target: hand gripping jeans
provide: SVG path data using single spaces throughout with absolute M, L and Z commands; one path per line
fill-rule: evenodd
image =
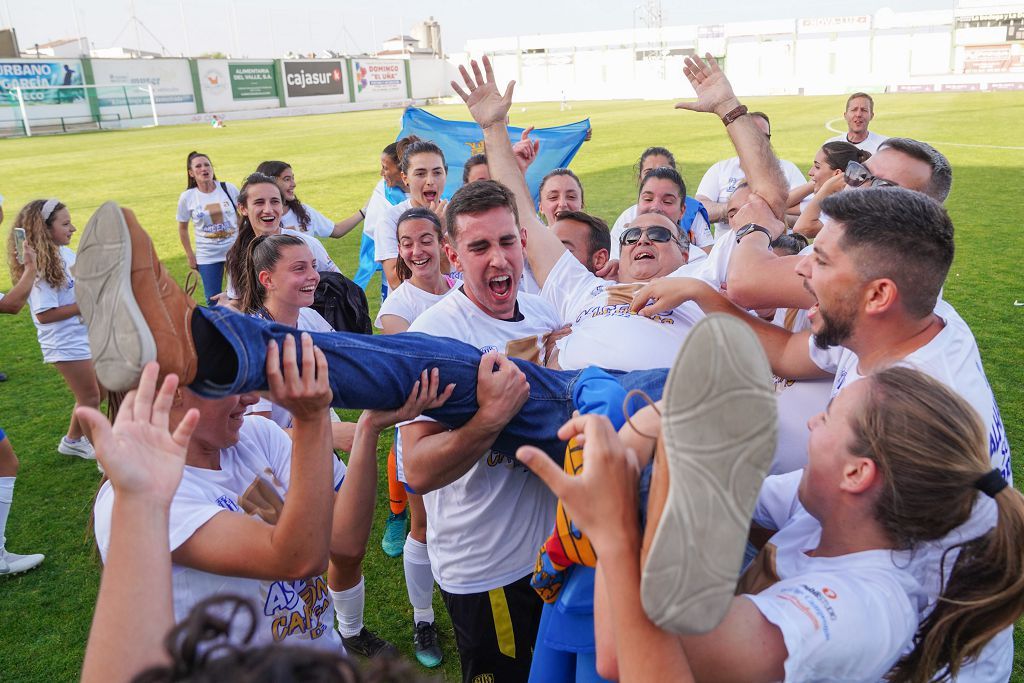
M 482 353 L 474 347 L 457 340 L 416 333 L 389 335 L 367 335 L 341 332 L 313 333 L 312 340 L 326 355 L 334 407 L 346 409 L 393 409 L 402 405 L 423 370 L 437 368 L 440 374 L 440 386 L 455 382 L 454 392 L 445 404 L 424 414 L 454 430 L 469 421 L 478 409 L 476 394 L 479 363 Z M 493 449 L 512 456 L 521 445 L 536 445 L 560 463 L 564 455 L 564 443 L 555 433 L 571 417 L 575 404 L 575 392 L 582 378 L 606 373 L 595 368 L 571 371 L 557 371 L 517 359 L 512 359 L 526 376 L 530 388 L 528 400 L 496 439 Z M 273 339 L 281 346 L 286 335 L 298 336 L 300 331 L 291 327 L 234 312 L 224 307 L 207 308 L 197 307 L 196 314 L 201 315 L 221 333 L 237 357 L 238 370 L 234 380 L 226 384 L 217 384 L 199 376 L 189 388 L 206 397 L 217 397 L 267 389 L 265 370 L 267 343 Z M 655 400 L 661 397 L 667 369 L 610 373 L 628 391 L 638 388 Z

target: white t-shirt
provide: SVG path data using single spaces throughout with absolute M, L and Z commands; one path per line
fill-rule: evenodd
M 87 328 L 80 316 L 73 316 L 60 321 L 45 324 L 39 322 L 37 315 L 48 310 L 76 303 L 74 287 L 74 278 L 71 271 L 76 259 L 76 253 L 66 246 L 61 246 L 58 251 L 63 259 L 65 282 L 60 288 L 54 288 L 39 276 L 29 293 L 28 304 L 37 332 L 37 336 L 45 362 L 49 363 L 65 361 L 87 360 L 91 358 Z
M 384 180 L 381 178 L 375 186 L 367 203 L 365 210 L 365 216 L 363 224 L 363 233 L 375 241 L 377 228 L 380 224 L 381 220 L 388 214 L 393 205 L 388 198 L 388 189 Z
M 197 264 L 210 264 L 224 261 L 227 253 L 237 236 L 238 224 L 236 209 L 238 190 L 231 183 L 225 183 L 227 194 L 221 184 L 218 180 L 212 193 L 201 192 L 198 187 L 189 188 L 180 194 L 176 218 L 180 222 L 192 222 L 194 230 L 195 252 Z
M 421 289 L 407 280 L 389 294 L 388 298 L 382 303 L 377 317 L 374 322 L 375 328 L 382 329 L 381 319 L 385 315 L 391 315 L 401 318 L 410 324 L 418 318 L 422 313 L 442 299 L 456 290 L 453 288 L 442 294 L 436 294 Z
M 704 196 L 717 203 L 725 203 L 736 189 L 740 182 L 746 178 L 737 156 L 717 162 L 709 168 L 703 177 L 696 191 L 696 196 Z M 792 162 L 785 160 L 780 160 L 780 166 L 786 178 L 790 190 L 807 182 L 805 176 Z M 727 230 L 729 226 L 727 221 L 722 221 L 715 225 L 716 236 L 720 230 Z
M 633 296 L 645 283 L 624 284 L 599 278 L 591 273 L 569 252 L 565 252 L 552 269 L 540 294 L 554 306 L 562 321 L 572 325 L 572 333 L 559 340 L 559 365 L 565 369 L 578 369 L 593 365 L 604 368 L 624 371 L 671 367 L 682 343 L 689 331 L 705 314 L 692 302 L 685 302 L 678 307 L 649 318 L 628 312 Z
M 329 219 L 308 204 L 302 203 L 309 217 L 309 224 L 305 229 L 301 228 L 298 217 L 290 208 L 281 218 L 280 223 L 283 228 L 290 228 L 302 232 L 310 233 L 319 238 L 326 238 L 330 237 L 334 229 L 334 222 Z
M 488 450 L 460 479 L 423 496 L 427 517 L 427 547 L 435 580 L 444 591 L 456 594 L 479 593 L 510 584 L 533 572 L 538 547 L 550 532 L 554 522 L 555 498 L 541 480 L 507 455 Z M 459 290 L 427 310 L 412 323 L 409 331 L 459 339 L 485 352 L 497 349 L 509 356 L 539 361 L 543 358 L 543 335 L 561 326 L 558 316 L 542 298 L 522 293 L 517 298 L 521 320 L 507 321 L 492 319 Z M 414 421 L 430 420 L 422 415 Z
M 989 452 L 993 467 L 999 469 L 1006 480 L 1012 483 L 1011 455 L 1005 429 L 993 394 L 986 377 L 975 340 L 968 326 L 950 304 L 940 299 L 933 312 L 945 321 L 945 327 L 929 343 L 906 356 L 899 364 L 915 368 L 942 382 L 955 391 L 979 413 L 988 436 Z M 938 597 L 940 590 L 940 564 L 943 551 L 964 540 L 980 536 L 996 522 L 994 501 L 984 496 L 980 496 L 969 521 L 943 539 L 927 544 L 927 549 L 919 549 L 910 568 L 927 588 L 933 601 Z M 983 650 L 978 661 L 964 666 L 957 679 L 960 683 L 978 681 L 1007 680 L 1010 676 L 1013 658 L 1012 627 L 1008 627 L 994 638 Z M 822 369 L 835 375 L 832 391 L 833 396 L 843 388 L 862 378 L 858 368 L 859 360 L 856 354 L 843 347 L 832 347 L 826 350 L 817 349 L 812 336 L 809 343 L 811 359 Z M 955 554 L 951 552 L 946 561 L 946 579 L 954 564 Z
M 251 416 L 244 419 L 237 444 L 221 450 L 221 470 L 212 470 L 187 466 L 170 508 L 169 549 L 174 552 L 216 514 L 250 514 L 266 521 L 266 499 L 278 498 L 282 505 L 290 484 L 292 443 L 286 434 L 271 422 L 260 417 Z M 172 588 L 175 619 L 180 622 L 199 601 L 214 595 L 232 594 L 247 598 L 255 604 L 257 623 L 251 647 L 284 641 L 288 645 L 308 645 L 344 652 L 340 638 L 334 628 L 335 616 L 326 581 L 322 576 L 294 581 L 271 581 L 219 575 L 174 563 L 172 567 Z M 102 486 L 95 503 L 94 520 L 97 544 L 104 561 L 109 548 L 114 492 L 109 481 Z M 334 486 L 340 485 L 344 470 L 335 465 Z M 254 484 L 259 487 L 253 503 L 249 502 L 247 494 Z
M 714 237 L 708 223 L 701 214 L 697 212 L 689 229 L 692 237 L 689 247 L 689 262 L 694 262 L 704 258 L 707 254 L 701 249 L 714 243 Z M 610 235 L 611 242 L 610 259 L 619 259 L 621 246 L 619 242 L 626 225 L 636 218 L 639 207 L 635 204 L 622 212 L 612 227 Z
M 744 579 L 758 578 L 757 585 L 771 584 L 754 594 L 744 593 L 768 621 L 780 628 L 786 645 L 785 681 L 878 681 L 896 663 L 917 629 L 919 610 L 927 603 L 925 592 L 913 574 L 903 569 L 911 559 L 908 552 L 888 550 L 869 550 L 836 557 L 816 557 L 806 554 L 818 546 L 822 526 L 800 505 L 796 492 L 803 472 L 766 478 L 754 513 L 754 521 L 767 528 L 779 528 L 760 557 L 755 560 Z
M 398 220 L 402 213 L 412 207 L 411 198 L 389 208 L 381 217 L 375 227 L 375 260 L 381 262 L 391 259 L 397 258 L 399 254 L 397 232 L 397 226 Z
M 884 141 L 888 139 L 888 136 L 881 135 L 869 130 L 867 138 L 859 143 L 854 143 L 849 140 L 846 134 L 840 134 L 826 140 L 826 142 L 835 142 L 840 141 L 849 142 L 859 149 L 869 151 L 872 155 L 877 152 L 878 148 Z
M 258 402 L 248 407 L 246 411 L 247 415 L 254 413 L 270 413 L 269 419 L 281 427 L 287 429 L 293 426 L 292 416 L 290 412 L 278 405 L 272 402 L 269 398 L 261 396 Z M 316 311 L 308 307 L 300 309 L 296 329 L 313 332 L 331 332 L 335 331 L 325 319 Z M 328 409 L 332 422 L 342 422 L 333 409 Z
M 833 377 L 796 381 L 773 376 L 778 410 L 778 438 L 770 474 L 782 474 L 804 468 L 808 460 L 807 448 L 809 433 L 807 425 L 810 418 L 825 410 L 832 395 Z M 798 310 L 790 332 L 800 332 L 810 327 L 806 310 Z M 773 324 L 785 328 L 786 309 L 777 309 Z

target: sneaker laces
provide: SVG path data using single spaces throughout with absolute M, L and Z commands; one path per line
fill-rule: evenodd
M 639 397 L 645 401 L 655 412 L 660 417 L 661 413 L 654 400 L 645 392 L 639 389 L 633 389 L 627 393 L 625 398 L 623 399 L 622 410 L 628 425 L 638 434 L 648 439 L 657 440 L 658 435 L 651 435 L 647 434 L 641 430 L 632 422 L 631 415 L 628 409 L 629 404 L 634 397 Z
M 432 623 L 424 622 L 420 622 L 416 625 L 415 632 L 415 640 L 417 645 L 424 650 L 435 646 L 437 642 L 437 632 Z
M 199 280 L 197 273 L 195 270 L 190 269 L 186 276 L 184 290 L 189 297 L 194 299 L 194 294 L 197 288 Z

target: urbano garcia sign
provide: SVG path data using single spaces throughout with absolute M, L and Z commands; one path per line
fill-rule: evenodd
M 315 61 L 291 61 L 283 62 L 284 78 L 287 96 L 291 98 L 297 97 L 345 95 L 344 87 L 345 73 L 341 62 L 336 60 L 319 60 Z

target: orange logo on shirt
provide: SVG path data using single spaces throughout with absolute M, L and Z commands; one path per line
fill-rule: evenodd
M 822 587 L 822 594 L 831 600 L 837 599 L 837 594 L 831 589 L 827 587 Z

